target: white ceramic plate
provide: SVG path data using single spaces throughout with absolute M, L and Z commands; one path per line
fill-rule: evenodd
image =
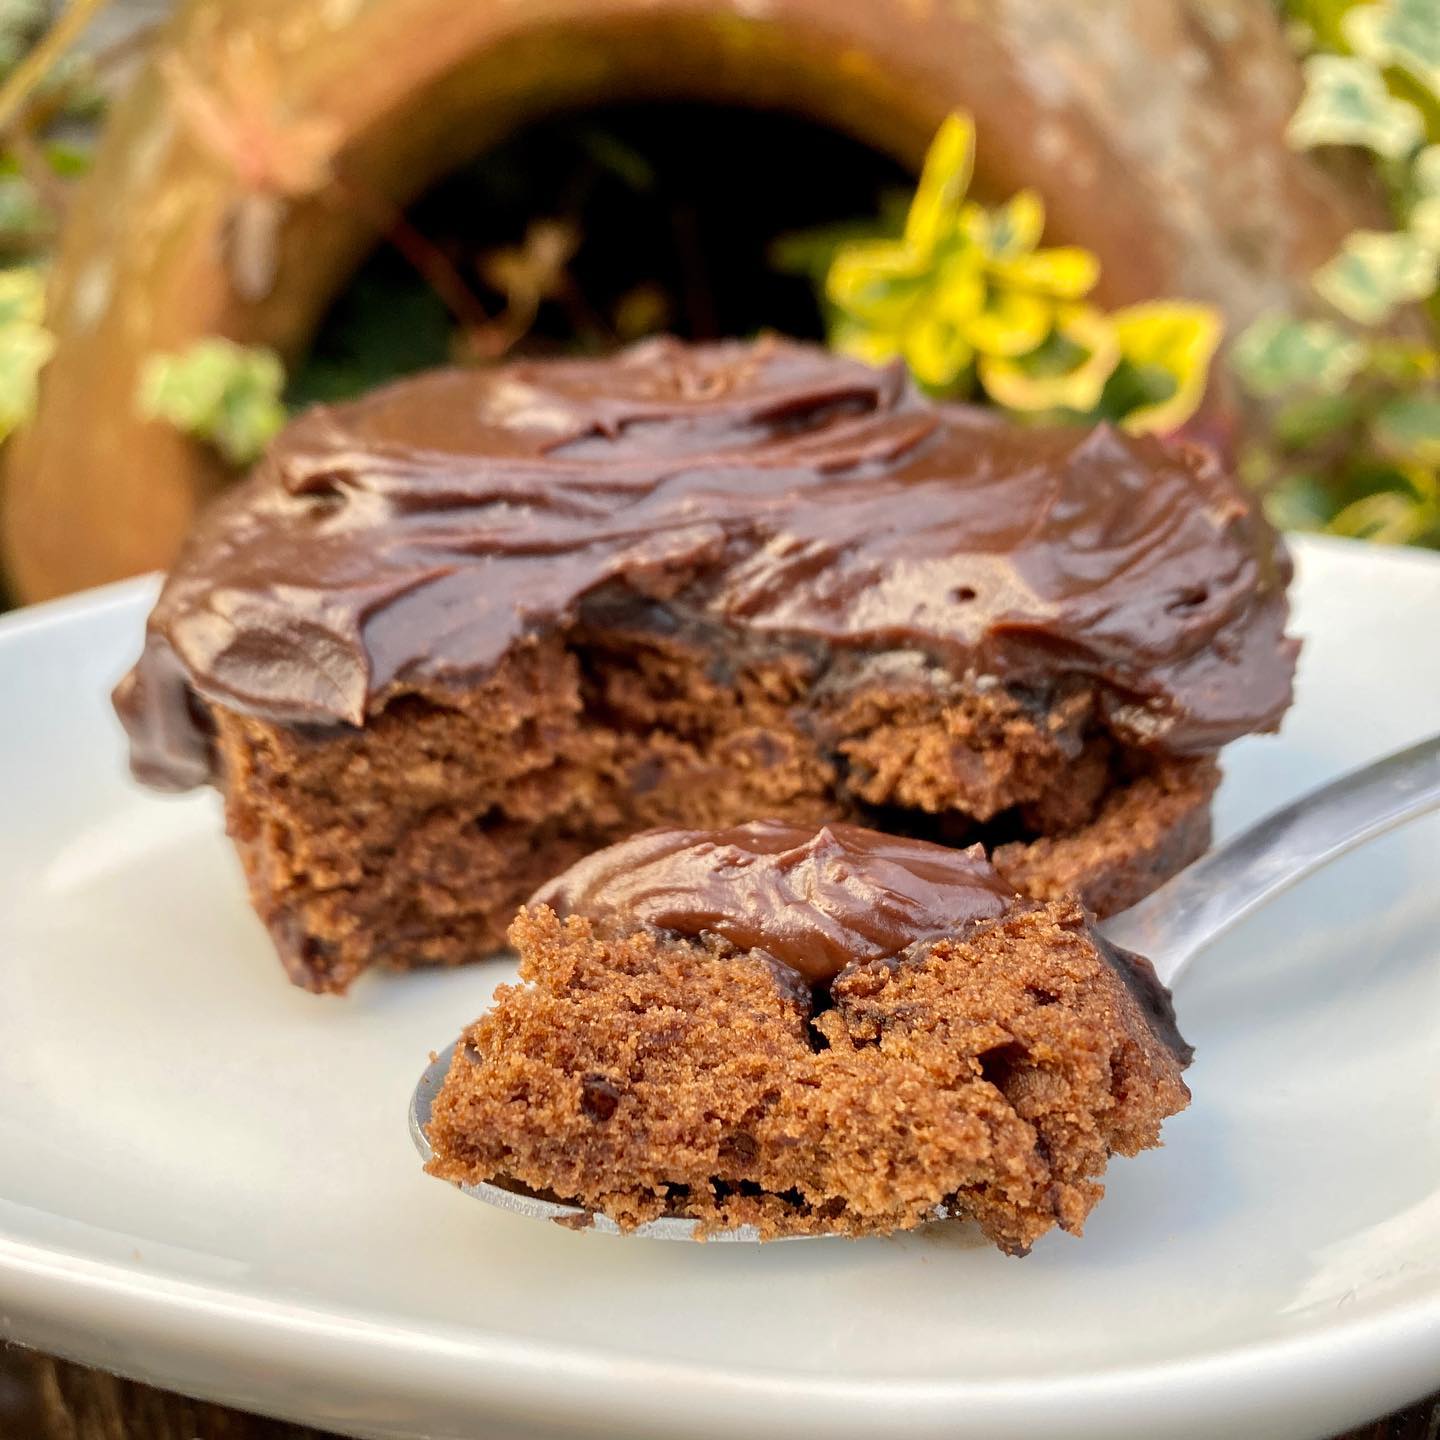
M 661 1244 L 566 1231 L 485 1208 L 421 1174 L 406 1131 L 405 1106 L 427 1054 L 482 1009 L 504 966 L 363 981 L 349 1000 L 313 998 L 288 986 L 247 903 L 210 794 L 165 800 L 131 786 L 105 693 L 135 652 L 152 584 L 140 581 L 0 621 L 0 1334 L 167 1386 L 365 1436 L 911 1437 L 1323 1436 L 1440 1386 L 1440 825 L 1425 820 L 1337 864 L 1249 922 L 1184 976 L 1177 1001 L 1197 1053 L 1193 1108 L 1166 1127 L 1167 1148 L 1114 1166 L 1085 1238 L 1051 1236 L 1017 1261 L 939 1230 L 894 1240 L 753 1247 Z M 1223 833 L 1334 774 L 1440 728 L 1440 562 L 1415 554 L 1306 542 L 1299 550 L 1298 628 L 1307 638 L 1298 703 L 1281 735 L 1232 747 L 1217 817 Z

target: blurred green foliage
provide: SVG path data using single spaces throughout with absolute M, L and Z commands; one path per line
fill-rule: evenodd
M 1313 277 L 1314 291 L 1334 318 L 1310 318 L 1278 313 L 1264 316 L 1239 338 L 1233 353 L 1234 369 L 1251 392 L 1269 402 L 1270 425 L 1243 456 L 1246 476 L 1266 491 L 1275 518 L 1286 525 L 1391 542 L 1440 546 L 1440 161 L 1440 0 L 1291 0 L 1292 36 L 1305 53 L 1305 93 L 1289 125 L 1288 139 L 1297 148 L 1347 144 L 1367 151 L 1389 199 L 1394 225 L 1390 231 L 1356 231 Z
M 16 267 L 0 271 L 0 440 L 6 438 L 31 412 L 34 405 L 38 373 L 53 351 L 53 338 L 43 325 L 45 276 L 38 267 Z
M 287 418 L 281 395 L 286 380 L 280 357 L 267 348 L 243 346 L 214 336 L 200 341 L 181 353 L 151 355 L 141 374 L 139 402 L 143 414 L 167 421 L 196 439 L 212 444 L 228 462 L 241 467 L 256 459 Z
M 89 167 L 88 143 L 76 122 L 94 115 L 100 102 L 90 59 L 64 53 L 30 82 L 18 77 L 18 119 L 0 138 L 0 442 L 10 435 L 33 412 L 39 373 L 54 351 L 54 339 L 44 324 L 46 263 L 59 226 L 67 185 Z M 46 33 L 51 8 L 41 0 L 0 0 L 0 87 L 11 91 L 22 62 Z
M 1248 445 L 1242 465 L 1282 523 L 1378 539 L 1440 544 L 1440 0 L 1280 0 L 1304 59 L 1305 91 L 1287 131 L 1296 148 L 1348 145 L 1368 153 L 1393 209 L 1391 229 L 1355 232 L 1314 276 L 1315 313 L 1266 315 L 1235 341 L 1231 358 L 1242 383 L 1264 402 L 1265 430 Z M 991 208 L 969 196 L 976 138 L 968 117 L 953 115 L 937 134 L 915 192 L 882 199 L 869 218 L 791 234 L 772 245 L 772 274 L 810 276 L 833 344 L 871 360 L 901 358 L 924 387 L 940 395 L 985 399 L 1023 417 L 1113 421 L 1133 431 L 1174 431 L 1199 407 L 1221 330 L 1217 313 L 1205 306 L 1163 299 L 1107 313 L 1090 300 L 1100 270 L 1094 256 L 1076 247 L 1043 245 L 1045 206 L 1032 190 Z M 455 307 L 423 284 L 371 293 L 363 275 L 284 396 L 293 404 L 339 397 L 440 359 L 487 359 L 549 327 L 542 348 L 591 348 L 674 323 L 679 310 L 704 334 L 723 272 L 693 247 L 684 210 L 665 197 L 674 167 L 639 146 L 582 123 L 577 131 L 590 165 L 574 195 L 607 197 L 614 176 L 672 220 L 680 266 L 658 282 L 637 270 L 596 314 L 591 269 L 616 265 L 611 251 L 590 248 L 588 201 L 567 193 L 540 206 L 525 188 L 529 221 L 508 246 L 446 248 L 464 260 L 491 319 L 456 323 Z M 25 57 L 44 39 L 51 9 L 41 0 L 0 0 L 0 87 L 19 78 L 22 102 L 0 140 L 0 370 L 0 440 L 26 418 L 53 341 L 42 321 L 46 258 L 63 218 L 69 185 L 88 168 L 91 131 L 81 122 L 100 107 L 103 57 L 58 53 L 39 76 L 24 74 Z M 248 462 L 283 420 L 283 376 L 277 356 L 215 339 L 147 364 L 137 402 L 240 465 Z M 424 270 L 425 236 L 395 245 Z M 495 175 L 528 175 L 502 163 Z

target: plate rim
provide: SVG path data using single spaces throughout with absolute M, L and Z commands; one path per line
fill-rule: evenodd
M 307 1350 L 306 1371 L 352 1386 L 363 1376 L 389 1394 L 394 1373 L 381 1375 L 376 1363 L 428 1361 L 466 1391 L 515 1413 L 553 1417 L 561 1390 L 568 1410 L 661 1431 L 667 1417 L 702 1403 L 709 1430 L 726 1435 L 754 1434 L 755 1406 L 797 1400 L 809 1408 L 803 1427 L 786 1420 L 787 1431 L 849 1438 L 884 1433 L 887 1420 L 908 1435 L 989 1435 L 1046 1426 L 1059 1435 L 1091 1434 L 1091 1423 L 1123 1413 L 1127 1422 L 1188 1412 L 1192 1422 L 1208 1415 L 1284 1416 L 1287 1401 L 1302 1383 L 1313 1401 L 1329 1391 L 1338 1407 L 1356 1394 L 1359 1379 L 1372 1391 L 1422 1395 L 1440 1374 L 1440 1291 L 1291 1336 L 1226 1345 L 1180 1357 L 1022 1378 L 937 1380 L 914 1377 L 839 1377 L 657 1359 L 533 1339 L 516 1339 L 476 1326 L 399 1321 L 376 1311 L 336 1312 L 311 1303 L 273 1301 L 232 1288 L 152 1274 L 57 1248 L 0 1236 L 0 1280 L 20 1282 L 20 1291 L 5 1285 L 7 1308 L 25 1301 L 26 1284 L 93 1309 L 95 1300 L 123 1305 L 130 1330 L 184 1326 L 185 1346 L 220 1359 L 242 1341 L 284 1343 L 290 1364 Z M 106 1368 L 114 1363 L 97 1331 L 93 1336 Z
M 15 1318 L 49 1317 L 45 1343 L 74 1357 L 168 1385 L 175 1382 L 164 1366 L 118 1362 L 109 1328 L 96 1319 L 116 1317 L 154 1354 L 165 1344 L 220 1362 L 240 1348 L 262 1352 L 284 1346 L 287 1366 L 346 1388 L 351 1395 L 393 1395 L 430 1378 L 528 1423 L 600 1417 L 640 1434 L 663 1433 L 675 1414 L 702 1411 L 708 1434 L 763 1434 L 767 1418 L 790 1431 L 843 1437 L 902 1431 L 907 1435 L 1020 1435 L 1046 1425 L 1058 1436 L 1102 1433 L 1121 1419 L 1124 1426 L 1181 1415 L 1203 1435 L 1210 1416 L 1283 1419 L 1298 1388 L 1345 1418 L 1360 1395 L 1389 1405 L 1417 1396 L 1440 1380 L 1440 1275 L 1425 1294 L 1377 1303 L 1350 1319 L 1330 1313 L 1297 1333 L 1209 1347 L 1146 1361 L 998 1379 L 826 1375 L 684 1361 L 508 1335 L 487 1326 L 417 1321 L 363 1308 L 327 1309 L 319 1296 L 284 1303 L 229 1285 L 183 1279 L 0 1232 L 0 1334 L 26 1343 Z M 0 615 L 0 645 L 143 602 L 160 580 L 151 573 Z M 1289 535 L 1286 542 L 1300 563 L 1312 549 L 1351 563 L 1440 574 L 1440 555 L 1325 536 Z M 802 1422 L 773 1408 L 781 1400 L 806 1405 Z

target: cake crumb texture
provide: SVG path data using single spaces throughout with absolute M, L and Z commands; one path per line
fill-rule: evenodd
M 1106 953 L 1075 901 L 1019 902 L 1006 914 L 892 959 L 851 965 L 825 990 L 812 992 L 764 953 L 642 929 L 628 931 L 538 907 L 523 910 L 510 931 L 521 958 L 521 983 L 500 989 L 493 1009 L 467 1031 L 431 1114 L 432 1174 L 457 1182 L 509 1181 L 562 1196 L 631 1228 L 667 1214 L 694 1217 L 701 1235 L 749 1223 L 766 1238 L 827 1232 L 856 1236 L 916 1227 L 942 1206 L 1015 1255 L 1055 1227 L 1078 1234 L 1103 1189 L 1099 1179 L 1111 1154 L 1131 1155 L 1159 1143 L 1160 1123 L 1189 1103 L 1181 1072 L 1190 1052 L 1170 1044 L 1145 1011 L 1144 995 L 1161 994 L 1144 962 Z
M 1093 688 L 1069 685 L 1056 697 L 1029 691 L 1023 705 L 1007 690 L 895 676 L 881 665 L 831 664 L 796 648 L 775 647 L 736 662 L 723 640 L 672 635 L 611 620 L 607 626 L 551 634 L 517 646 L 487 679 L 470 690 L 399 689 L 363 727 L 296 727 L 214 706 L 216 742 L 230 834 L 237 844 L 251 895 L 293 981 L 316 991 L 342 991 L 366 968 L 462 963 L 497 949 L 516 910 L 542 882 L 590 852 L 652 825 L 723 826 L 763 815 L 802 823 L 841 819 L 960 845 L 984 843 L 1015 888 L 1041 899 L 1072 892 L 1103 916 L 1133 903 L 1208 847 L 1210 799 L 1219 777 L 1213 758 L 1151 756 L 1119 746 L 1102 735 Z

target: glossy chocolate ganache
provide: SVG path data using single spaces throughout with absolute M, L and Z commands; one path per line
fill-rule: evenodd
M 646 832 L 586 857 L 535 894 L 531 905 L 547 905 L 563 918 L 575 913 L 598 922 L 646 926 L 692 938 L 711 932 L 743 951 L 759 950 L 815 986 L 833 980 L 847 965 L 894 957 L 914 944 L 955 933 L 973 922 L 1000 918 L 1015 902 L 1015 892 L 1000 879 L 979 847 L 962 850 L 884 834 L 849 824 L 802 826 L 776 821 L 757 821 L 718 831 L 660 829 Z
M 1099 684 L 1104 723 L 1123 740 L 1174 755 L 1207 751 L 1250 731 L 1273 728 L 1289 702 L 1295 646 L 1283 636 L 1288 561 L 1276 535 L 1204 452 L 1112 430 L 1017 428 L 983 412 L 926 401 L 895 367 L 877 370 L 809 345 L 771 339 L 696 346 L 656 339 L 606 359 L 543 361 L 423 374 L 346 405 L 312 409 L 287 429 L 249 479 L 216 503 L 193 534 L 150 619 L 143 657 L 116 693 L 140 778 L 179 789 L 213 778 L 205 701 L 282 723 L 362 725 L 396 691 L 474 685 L 522 638 L 570 622 L 584 598 L 610 584 L 681 607 L 700 620 L 782 642 L 921 652 L 957 674 L 1011 682 L 1079 675 Z
M 538 890 L 529 904 L 548 907 L 562 918 L 578 914 L 605 930 L 629 931 L 641 926 L 690 940 L 715 935 L 740 951 L 761 953 L 822 993 L 849 966 L 919 956 L 935 941 L 962 936 L 975 925 L 999 920 L 1026 904 L 992 867 L 982 848 L 956 849 L 839 822 L 816 827 L 764 819 L 720 830 L 655 829 L 591 854 Z M 1169 995 L 1147 960 L 1112 946 L 1095 934 L 1097 949 L 1135 997 L 1153 1030 L 1187 1062 L 1192 1051 L 1178 1031 Z

